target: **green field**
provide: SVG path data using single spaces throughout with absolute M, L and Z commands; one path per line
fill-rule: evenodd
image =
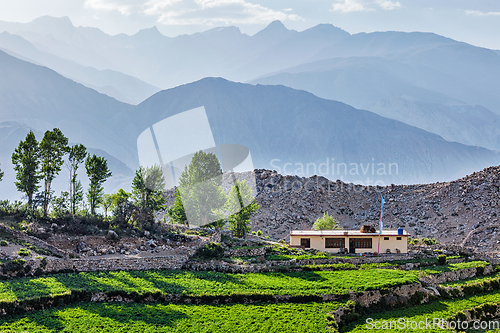
M 416 275 L 422 272 L 426 274 L 432 275 L 439 274 L 446 272 L 456 271 L 462 269 L 477 267 L 481 267 L 483 268 L 489 265 L 489 263 L 484 261 L 470 261 L 468 262 L 456 263 L 439 266 L 426 267 L 419 270 L 412 270 Z
M 500 291 L 490 293 L 454 300 L 443 300 L 421 305 L 410 307 L 404 307 L 400 309 L 363 316 L 357 321 L 346 327 L 345 332 L 372 332 L 376 331 L 391 332 L 455 332 L 455 331 L 443 329 L 436 327 L 430 330 L 426 329 L 397 329 L 379 330 L 373 329 L 376 321 L 380 328 L 385 320 L 386 322 L 397 321 L 400 317 L 413 322 L 417 322 L 428 320 L 432 321 L 434 318 L 445 319 L 463 310 L 478 306 L 487 302 L 500 302 Z M 369 318 L 373 319 L 372 326 L 368 325 L 366 321 Z
M 386 288 L 392 286 L 417 282 L 417 276 L 406 271 L 390 270 L 355 270 L 351 271 L 323 271 L 305 272 L 233 274 L 213 272 L 161 271 L 128 271 L 56 274 L 51 276 L 32 278 L 22 278 L 0 282 L 0 302 L 10 302 L 27 300 L 43 296 L 51 296 L 68 294 L 74 291 L 106 292 L 113 291 L 122 291 L 128 293 L 144 294 L 148 293 L 177 294 L 188 296 L 270 295 L 306 295 L 343 294 L 349 291 L 360 291 Z
M 290 332 L 313 333 L 329 332 L 327 326 L 326 314 L 333 311 L 339 307 L 339 303 L 274 304 L 256 305 L 235 304 L 220 306 L 200 305 L 148 304 L 87 303 L 82 305 L 31 312 L 26 315 L 7 318 L 0 318 L 0 332 L 131 332 L 225 332 L 229 333 L 260 332 Z
M 500 278 L 500 273 L 496 273 L 496 274 L 486 276 L 482 276 L 464 280 L 450 282 L 441 284 L 440 286 L 445 287 L 461 287 L 474 285 L 492 281 L 495 280 L 499 280 Z

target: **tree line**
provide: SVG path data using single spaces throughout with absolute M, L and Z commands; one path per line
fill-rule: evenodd
M 77 177 L 77 172 L 80 165 L 84 163 L 86 171 L 90 184 L 87 194 L 87 198 L 90 205 L 91 214 L 95 215 L 96 209 L 102 197 L 103 184 L 112 174 L 108 167 L 106 158 L 100 156 L 88 154 L 86 147 L 81 144 L 68 147 L 68 138 L 57 128 L 46 131 L 42 140 L 38 142 L 33 131 L 29 132 L 24 140 L 22 140 L 12 154 L 12 161 L 16 175 L 15 183 L 17 190 L 25 194 L 28 201 L 28 207 L 31 211 L 41 205 L 44 217 L 48 216 L 49 206 L 52 202 L 53 196 L 52 183 L 60 172 L 65 161 L 64 156 L 69 155 L 67 164 L 70 172 L 70 192 L 63 192 L 61 196 L 65 202 L 69 202 L 70 212 L 75 214 L 79 205 L 84 199 L 83 187 Z M 43 186 L 42 192 L 37 191 Z
M 175 189 L 175 199 L 173 205 L 167 208 L 164 194 L 165 180 L 160 166 L 140 167 L 135 173 L 130 192 L 121 189 L 112 194 L 104 193 L 103 183 L 112 175 L 105 158 L 88 153 L 86 147 L 81 144 L 68 146 L 68 138 L 57 128 L 45 132 L 44 136 L 39 143 L 31 130 L 12 153 L 12 161 L 16 175 L 15 183 L 17 190 L 23 193 L 27 199 L 27 208 L 29 214 L 57 217 L 68 215 L 84 215 L 99 216 L 117 227 L 124 228 L 132 226 L 151 227 L 155 220 L 155 213 L 165 210 L 170 223 L 178 223 L 193 226 L 210 226 L 221 229 L 228 221 L 229 227 L 237 237 L 243 237 L 250 229 L 250 218 L 259 208 L 252 194 L 252 190 L 245 181 L 235 180 L 228 194 L 222 189 L 222 168 L 216 155 L 200 151 L 195 154 L 180 176 L 178 185 Z M 61 171 L 65 163 L 69 171 L 69 191 L 63 191 L 60 196 L 55 196 L 51 185 Z M 89 180 L 88 188 L 85 194 L 81 181 L 78 179 L 79 169 L 83 164 Z M 104 216 L 98 214 L 99 207 L 103 210 Z M 0 169 L 0 182 L 4 174 Z

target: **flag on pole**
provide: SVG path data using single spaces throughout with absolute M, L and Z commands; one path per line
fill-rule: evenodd
M 382 195 L 381 200 L 381 211 L 380 218 L 379 233 L 382 234 L 383 226 L 383 208 L 385 201 Z

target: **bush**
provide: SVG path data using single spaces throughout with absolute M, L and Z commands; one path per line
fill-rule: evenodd
M 447 259 L 446 255 L 442 254 L 437 257 L 438 261 L 438 264 L 441 265 L 446 265 Z
M 8 246 L 8 242 L 5 240 L 1 240 L 0 242 L 0 246 Z
M 257 236 L 262 237 L 263 235 L 262 231 L 260 230 L 259 229 L 256 233 Z
M 24 259 L 17 259 L 13 260 L 10 260 L 2 264 L 2 269 L 4 273 L 10 272 L 14 272 L 15 273 L 20 271 L 23 269 L 26 262 Z
M 196 251 L 196 256 L 206 259 L 220 258 L 224 255 L 224 250 L 220 243 L 214 242 L 210 242 Z
M 20 248 L 18 252 L 17 251 L 18 255 L 23 256 L 29 256 L 31 253 L 31 251 L 25 248 Z

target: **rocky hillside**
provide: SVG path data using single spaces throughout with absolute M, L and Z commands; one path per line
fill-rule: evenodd
M 476 247 L 479 251 L 490 252 L 500 252 L 500 224 L 497 216 L 500 212 L 500 166 L 485 169 L 455 181 L 420 185 L 394 185 L 383 187 L 352 185 L 338 181 L 334 182 L 322 177 L 303 178 L 295 176 L 283 176 L 274 171 L 259 169 L 254 171 L 257 183 L 257 201 L 261 208 L 252 220 L 252 230 L 258 230 L 277 238 L 288 238 L 289 230 L 310 229 L 315 219 L 327 212 L 340 222 L 345 229 L 357 229 L 364 224 L 370 224 L 378 228 L 381 194 L 385 197 L 384 216 L 384 228 L 392 228 L 403 227 L 415 237 L 433 237 L 444 243 L 460 244 Z

